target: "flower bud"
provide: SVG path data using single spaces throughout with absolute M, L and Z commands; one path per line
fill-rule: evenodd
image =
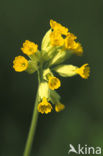
M 51 29 L 49 29 L 46 33 L 42 40 L 41 48 L 44 53 L 47 51 L 48 51 L 48 50 L 50 47 L 50 39 Z

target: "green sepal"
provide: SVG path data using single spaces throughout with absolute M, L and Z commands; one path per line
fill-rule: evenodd
M 29 60 L 28 63 L 28 68 L 26 70 L 27 73 L 32 74 L 37 71 L 38 67 L 37 64 L 38 63 L 31 60 Z
M 50 90 L 50 95 L 49 100 L 53 103 L 51 104 L 55 104 L 59 102 L 61 98 L 61 97 L 56 91 Z
M 72 53 L 71 51 L 68 51 L 62 48 L 62 47 L 60 48 L 59 48 L 52 59 L 50 60 L 49 65 L 50 66 L 51 66 L 63 63 L 65 61 L 70 58 L 70 57 Z

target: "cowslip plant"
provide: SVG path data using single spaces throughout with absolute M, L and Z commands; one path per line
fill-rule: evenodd
M 21 56 L 16 56 L 13 62 L 13 67 L 16 72 L 20 72 L 25 71 L 30 74 L 34 74 L 36 71 L 38 74 L 38 88 L 35 102 L 34 107 L 33 115 L 26 145 L 24 152 L 24 156 L 29 156 L 31 150 L 33 139 L 35 133 L 38 116 L 39 113 L 43 114 L 47 114 L 52 112 L 53 108 L 57 112 L 63 111 L 62 110 L 66 107 L 60 102 L 61 98 L 59 94 L 55 91 L 60 87 L 61 87 L 61 83 L 60 79 L 55 76 L 54 73 L 55 72 L 61 76 L 64 77 L 70 77 L 78 75 L 82 77 L 80 78 L 86 79 L 89 77 L 90 73 L 90 68 L 87 62 L 86 64 L 85 64 L 80 67 L 75 66 L 70 64 L 63 64 L 65 60 L 69 59 L 71 55 L 75 54 L 79 56 L 83 55 L 83 48 L 81 44 L 77 41 L 76 40 L 77 38 L 73 33 L 69 32 L 68 28 L 65 27 L 53 20 L 50 20 L 50 28 L 43 37 L 40 50 L 38 49 L 38 45 L 33 42 L 26 40 L 23 44 L 21 50 L 24 54 L 28 56 L 28 61 L 25 57 Z

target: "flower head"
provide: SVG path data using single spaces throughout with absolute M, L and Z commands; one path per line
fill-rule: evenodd
M 16 70 L 14 71 L 20 72 L 25 71 L 27 69 L 28 65 L 28 60 L 26 59 L 22 56 L 19 56 L 15 57 L 15 58 L 13 62 L 13 68 Z
M 52 109 L 52 107 L 50 103 L 49 103 L 45 97 L 44 97 L 41 103 L 38 104 L 38 109 L 37 107 L 38 111 L 39 112 L 43 114 L 45 113 L 46 114 L 50 113 Z
M 52 32 L 51 30 L 50 37 L 50 41 L 52 46 L 60 46 L 62 47 L 62 51 L 69 50 L 69 53 L 71 50 L 71 52 L 80 56 L 81 56 L 83 52 L 83 48 L 80 43 L 75 41 L 77 38 L 73 33 L 68 32 L 68 28 L 65 27 L 53 20 L 50 20 L 50 25 L 53 30 Z M 64 34 L 64 38 L 63 36 Z
M 38 45 L 28 40 L 27 40 L 23 43 L 23 47 L 21 49 L 23 53 L 29 56 L 30 55 L 35 54 L 33 53 L 37 52 L 38 48 Z
M 82 45 L 78 42 L 76 41 L 77 37 L 68 30 L 68 29 L 57 22 L 53 20 L 50 20 L 50 24 L 51 28 L 47 31 L 42 40 L 41 46 L 41 50 L 38 50 L 38 45 L 28 40 L 25 41 L 21 49 L 23 53 L 29 56 L 29 60 L 28 60 L 22 56 L 16 56 L 13 62 L 13 67 L 17 72 L 21 72 L 26 70 L 27 73 L 32 74 L 37 71 L 39 84 L 37 98 L 37 102 L 39 103 L 37 107 L 38 112 L 47 114 L 51 112 L 52 108 L 53 109 L 51 104 L 55 106 L 55 111 L 58 112 L 62 111 L 65 107 L 62 103 L 60 103 L 61 98 L 59 94 L 54 90 L 58 89 L 61 85 L 61 81 L 56 77 L 55 76 L 53 72 L 55 72 L 61 76 L 64 77 L 72 77 L 76 75 L 80 75 L 83 79 L 87 79 L 89 77 L 90 73 L 90 67 L 86 64 L 82 65 L 80 68 L 76 66 L 69 64 L 64 64 L 64 60 L 65 61 L 73 54 L 81 55 L 83 53 L 83 49 Z M 48 101 L 52 103 L 50 104 Z
M 57 89 L 61 86 L 61 82 L 60 81 L 57 77 L 51 76 L 49 78 L 48 84 L 50 89 L 53 90 Z
M 55 110 L 56 112 L 60 112 L 60 111 L 64 110 L 65 106 L 59 102 L 59 104 L 58 102 L 55 106 Z
M 79 68 L 76 69 L 76 73 L 80 75 L 82 78 L 87 79 L 89 77 L 90 73 L 90 66 L 89 68 L 88 64 L 85 64 L 83 65 Z
M 68 28 L 65 27 L 53 20 L 50 20 L 50 24 L 51 28 L 55 31 L 57 31 L 61 34 L 66 35 L 68 34 Z

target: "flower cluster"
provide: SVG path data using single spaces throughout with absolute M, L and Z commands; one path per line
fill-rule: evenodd
M 51 32 L 50 36 L 51 44 L 55 46 L 61 46 L 66 50 L 70 50 L 78 55 L 81 55 L 83 53 L 83 49 L 80 43 L 75 41 L 77 38 L 76 36 L 68 31 L 68 28 L 66 28 L 60 24 L 52 20 L 50 20 L 50 25 L 53 31 Z
M 73 34 L 69 32 L 68 28 L 65 27 L 53 20 L 50 20 L 50 28 L 43 38 L 41 46 L 41 50 L 38 49 L 38 45 L 32 42 L 27 40 L 23 43 L 23 47 L 21 48 L 22 52 L 28 56 L 29 57 L 28 61 L 25 57 L 21 56 L 16 56 L 13 62 L 13 67 L 15 71 L 20 72 L 25 71 L 31 74 L 37 71 L 38 72 L 39 70 L 40 76 L 40 83 L 38 91 L 39 99 L 38 108 L 37 106 L 38 112 L 47 114 L 51 112 L 53 108 L 53 104 L 54 105 L 55 111 L 58 112 L 62 111 L 65 107 L 60 101 L 61 97 L 60 96 L 55 90 L 59 88 L 61 86 L 61 82 L 53 73 L 53 72 L 57 72 L 60 76 L 67 77 L 71 77 L 76 75 L 80 75 L 83 79 L 87 79 L 89 76 L 90 72 L 90 68 L 87 63 L 83 65 L 80 67 L 75 66 L 66 64 L 62 64 L 65 60 L 69 58 L 72 54 L 82 55 L 83 51 L 83 49 L 80 43 L 76 41 L 77 37 Z

